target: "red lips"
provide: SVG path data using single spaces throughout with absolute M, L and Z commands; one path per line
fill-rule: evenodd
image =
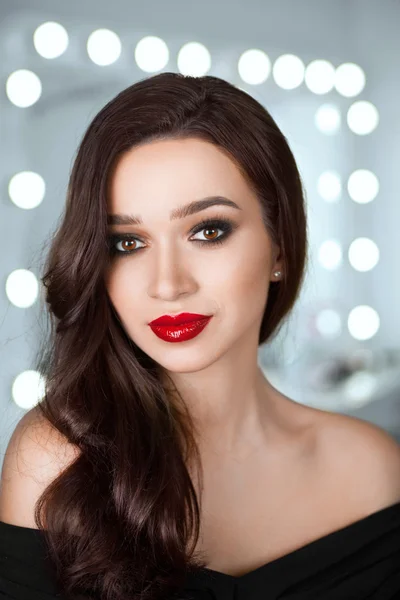
M 183 324 L 208 318 L 208 315 L 197 314 L 193 313 L 181 313 L 174 316 L 164 315 L 150 322 L 149 325 L 169 326 L 170 325 L 174 326 Z
M 165 315 L 149 323 L 149 325 L 156 336 L 165 341 L 170 342 L 181 342 L 190 340 L 200 334 L 206 326 L 212 317 L 212 316 L 190 313 L 182 313 L 175 316 Z

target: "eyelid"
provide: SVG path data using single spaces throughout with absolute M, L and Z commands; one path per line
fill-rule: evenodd
M 228 217 L 222 216 L 216 216 L 214 217 L 206 218 L 201 221 L 191 228 L 190 232 L 191 234 L 196 233 L 202 230 L 202 229 L 211 225 L 214 225 L 218 227 L 218 225 L 228 225 L 235 229 L 236 223 Z

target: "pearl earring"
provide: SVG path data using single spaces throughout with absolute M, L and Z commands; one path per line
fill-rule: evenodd
M 281 271 L 278 271 L 274 273 L 274 275 L 275 277 L 279 277 L 281 275 Z

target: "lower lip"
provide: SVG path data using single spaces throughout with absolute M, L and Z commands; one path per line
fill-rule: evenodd
M 211 316 L 200 320 L 190 322 L 183 324 L 174 326 L 170 325 L 160 326 L 162 325 L 150 325 L 153 332 L 160 338 L 165 341 L 174 343 L 177 342 L 181 342 L 189 340 L 195 337 L 201 333 L 211 319 Z

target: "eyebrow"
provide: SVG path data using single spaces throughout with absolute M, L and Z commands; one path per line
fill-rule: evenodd
M 223 205 L 242 210 L 235 202 L 222 196 L 211 196 L 199 200 L 193 201 L 188 204 L 179 207 L 172 210 L 170 214 L 170 220 L 181 219 L 204 210 L 212 206 Z M 143 224 L 142 218 L 138 215 L 114 214 L 107 214 L 107 222 L 108 226 L 117 225 L 139 225 Z

